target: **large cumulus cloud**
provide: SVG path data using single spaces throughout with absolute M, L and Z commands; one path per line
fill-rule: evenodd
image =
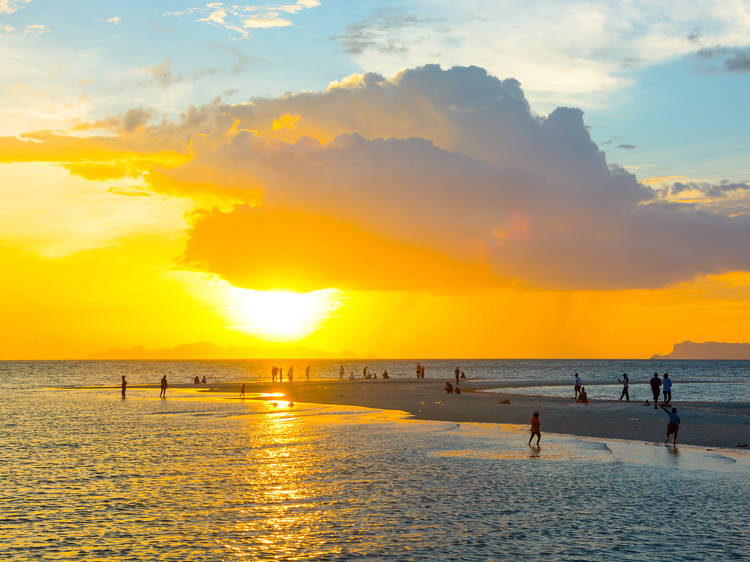
M 194 216 L 185 261 L 190 267 L 222 275 L 248 287 L 280 284 L 269 275 L 287 263 L 295 287 L 414 288 L 413 270 L 424 269 L 419 287 L 458 284 L 461 276 L 501 283 L 513 278 L 535 286 L 558 288 L 615 288 L 654 287 L 700 274 L 749 269 L 750 216 L 705 211 L 696 205 L 669 202 L 621 168 L 610 164 L 588 134 L 581 110 L 560 107 L 547 116 L 534 115 L 517 80 L 500 80 L 475 67 L 456 67 L 449 70 L 428 66 L 405 71 L 390 79 L 371 74 L 349 78 L 323 92 L 298 94 L 230 106 L 218 101 L 204 108 L 192 108 L 181 122 L 134 128 L 123 125 L 119 136 L 131 151 L 168 150 L 186 155 L 185 160 L 155 161 L 143 172 L 152 189 L 190 197 L 207 192 L 241 204 L 237 208 L 203 212 Z M 331 274 L 352 255 L 347 273 Z

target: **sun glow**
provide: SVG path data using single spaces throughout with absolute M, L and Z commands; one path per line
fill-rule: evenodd
M 342 305 L 340 299 L 341 292 L 336 289 L 319 290 L 305 293 L 288 291 L 261 291 L 238 288 L 229 285 L 228 289 L 228 313 L 235 329 L 267 338 L 279 340 L 288 340 L 303 337 L 313 332 Z

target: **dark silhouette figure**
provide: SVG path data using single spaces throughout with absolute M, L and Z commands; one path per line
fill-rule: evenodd
M 240 399 L 244 399 L 245 397 L 245 383 L 242 383 L 240 393 Z
M 628 402 L 629 400 L 629 380 L 628 376 L 625 372 L 623 375 L 623 379 L 621 381 L 618 377 L 618 381 L 623 385 L 623 388 L 619 400 L 621 400 L 624 396 Z
M 462 371 L 461 370 L 460 377 L 462 379 L 466 379 L 466 376 L 464 372 Z
M 582 383 L 578 373 L 576 372 L 574 376 L 575 377 L 574 382 L 574 398 L 577 399 L 582 387 Z
M 585 387 L 581 387 L 576 402 L 579 403 L 583 403 L 587 404 L 590 402 L 588 398 L 587 394 L 585 390 Z
M 344 369 L 343 365 L 341 365 L 339 370 L 340 380 L 344 380 Z
M 166 375 L 164 375 L 161 380 L 160 383 L 160 398 L 165 398 L 166 396 L 166 391 L 168 384 Z
M 530 421 L 530 426 L 531 434 L 528 443 L 530 447 L 533 437 L 536 436 L 537 438 L 536 444 L 538 447 L 541 436 L 540 431 L 540 421 L 538 412 L 534 412 L 532 417 Z
M 306 367 L 305 376 L 306 380 L 310 381 L 309 380 L 310 371 L 310 367 L 309 365 Z
M 450 382 L 446 382 L 445 387 L 445 392 L 451 394 L 449 393 L 453 393 L 453 386 Z
M 680 419 L 677 413 L 677 409 L 673 407 L 670 411 L 663 403 L 660 407 L 666 412 L 669 418 L 667 426 L 666 438 L 665 439 L 665 444 L 667 444 L 669 439 L 670 434 L 673 435 L 673 446 L 676 446 L 676 441 L 680 423 Z
M 421 378 L 422 368 L 421 363 L 420 365 L 419 361 L 416 367 L 416 376 L 419 380 Z
M 126 392 L 127 382 L 125 377 L 123 374 L 121 382 L 121 393 L 123 400 L 126 396 Z
M 459 384 L 460 372 L 459 368 L 457 365 L 454 372 L 456 384 L 457 385 Z
M 425 369 L 424 365 L 422 365 L 420 371 L 420 378 L 423 379 L 424 379 L 425 375 Z
M 660 393 L 660 388 L 662 384 L 661 380 L 659 378 L 658 373 L 654 373 L 653 377 L 650 380 L 650 384 L 652 391 L 653 398 L 654 404 L 654 409 L 658 408 L 659 397 Z

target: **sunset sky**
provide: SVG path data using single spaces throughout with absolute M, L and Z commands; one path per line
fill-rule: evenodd
M 161 349 L 197 342 L 252 348 L 267 356 L 291 347 L 371 357 L 482 357 L 639 358 L 667 352 L 680 340 L 750 342 L 750 1 L 603 2 L 581 1 L 498 2 L 289 0 L 284 2 L 85 2 L 66 0 L 0 0 L 0 312 L 0 359 L 86 358 L 113 348 Z

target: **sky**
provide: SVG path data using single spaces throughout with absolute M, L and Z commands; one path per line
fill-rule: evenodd
M 750 1 L 536 1 L 532 3 L 424 0 L 401 2 L 310 0 L 243 3 L 0 0 L 0 265 L 0 359 L 84 358 L 136 346 L 156 350 L 200 342 L 242 347 L 248 355 L 267 356 L 302 349 L 312 354 L 370 357 L 485 357 L 638 358 L 668 352 L 677 341 L 748 341 L 750 332 Z

